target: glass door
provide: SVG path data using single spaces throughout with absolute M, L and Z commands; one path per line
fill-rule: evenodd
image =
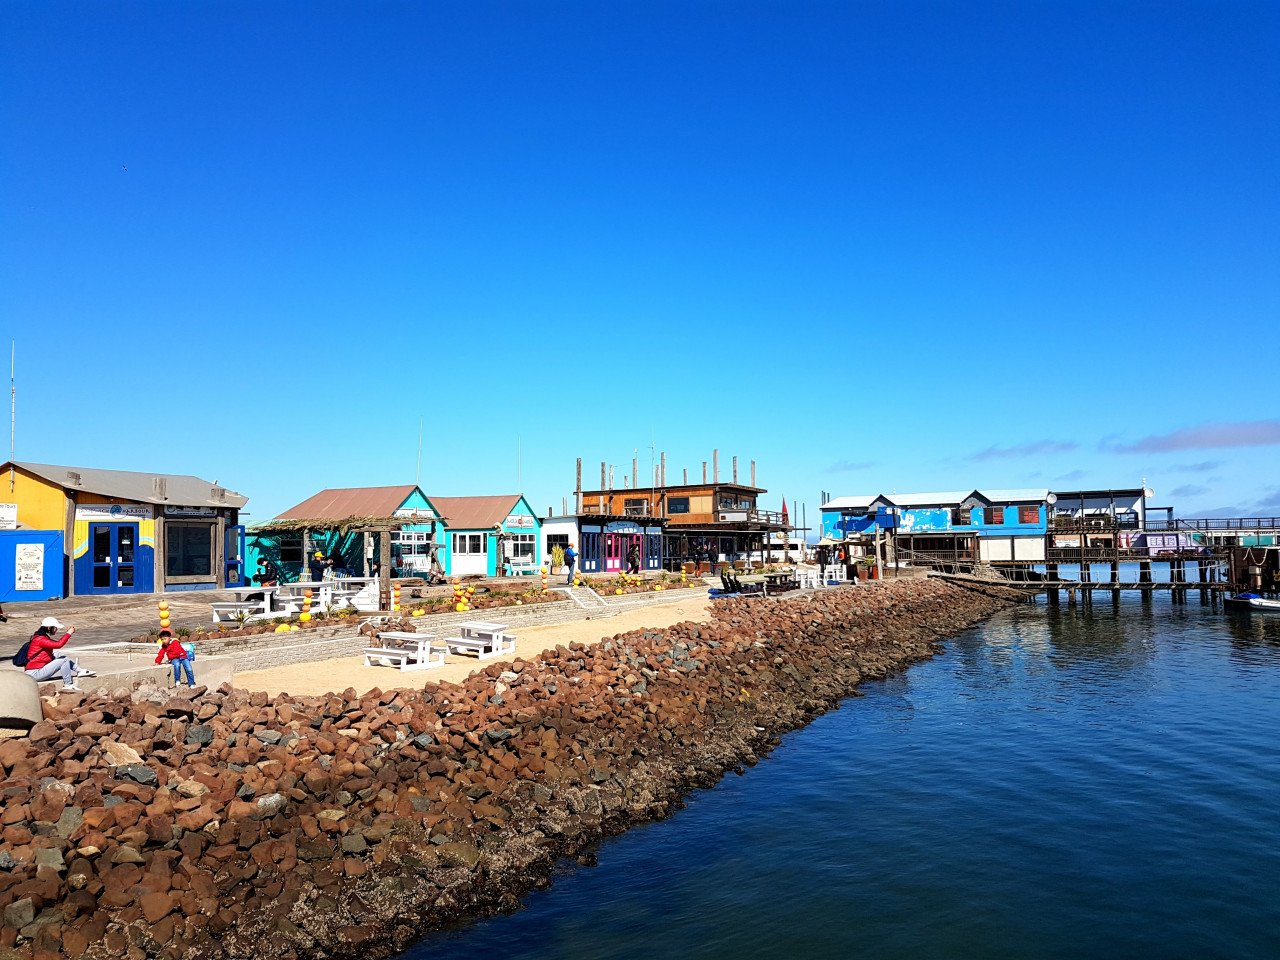
M 138 539 L 138 523 L 124 524 L 95 524 L 91 526 L 92 574 L 92 593 L 130 592 L 136 589 L 135 568 Z

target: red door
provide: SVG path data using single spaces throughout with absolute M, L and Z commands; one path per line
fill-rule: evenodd
M 622 569 L 622 558 L 623 536 L 610 533 L 605 536 L 605 570 L 615 572 Z

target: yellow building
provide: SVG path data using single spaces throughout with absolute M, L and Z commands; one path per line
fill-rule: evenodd
M 149 593 L 155 591 L 211 589 L 243 583 L 243 529 L 239 524 L 239 512 L 248 501 L 244 496 L 197 477 L 59 466 L 26 462 L 6 462 L 0 469 L 0 528 L 63 533 L 67 594 Z

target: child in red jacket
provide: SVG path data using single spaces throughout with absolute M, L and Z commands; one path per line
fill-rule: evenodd
M 194 687 L 195 683 L 191 661 L 188 651 L 181 641 L 175 637 L 168 627 L 160 629 L 158 640 L 160 646 L 155 663 L 160 664 L 167 657 L 173 668 L 174 682 L 176 686 L 180 681 L 180 674 L 184 672 L 188 687 Z

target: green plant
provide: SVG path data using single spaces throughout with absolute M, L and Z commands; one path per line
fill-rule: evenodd
M 188 627 L 177 627 L 174 632 L 177 637 L 182 638 L 190 636 L 192 632 Z
M 563 566 L 565 562 L 565 552 L 563 547 L 559 545 L 552 546 L 550 561 L 552 569 Z

